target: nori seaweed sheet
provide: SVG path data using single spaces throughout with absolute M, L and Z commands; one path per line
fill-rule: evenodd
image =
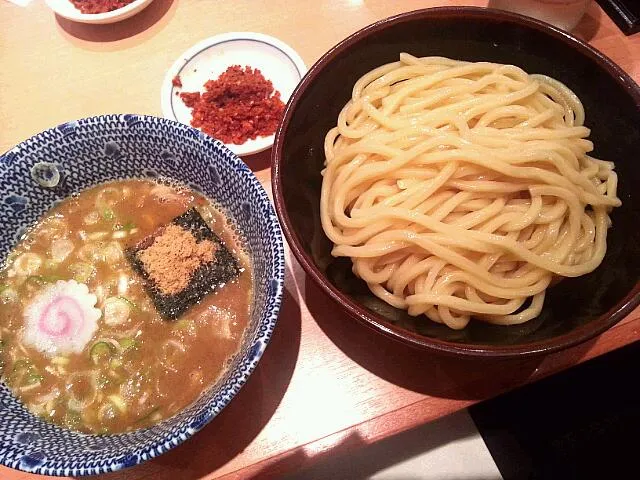
M 240 268 L 237 260 L 220 239 L 210 228 L 195 208 L 191 208 L 170 222 L 191 232 L 198 242 L 205 240 L 210 240 L 216 244 L 217 248 L 213 261 L 201 265 L 194 273 L 188 286 L 179 293 L 172 295 L 166 295 L 161 292 L 150 277 L 142 262 L 138 257 L 139 252 L 151 246 L 155 237 L 162 233 L 164 226 L 160 227 L 151 235 L 143 239 L 136 245 L 125 250 L 126 256 L 135 272 L 144 278 L 144 287 L 162 318 L 166 320 L 173 320 L 177 318 L 207 295 L 223 284 L 237 278 L 240 272 Z

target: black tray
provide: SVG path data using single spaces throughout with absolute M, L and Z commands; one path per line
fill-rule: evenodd
M 622 31 L 626 35 L 630 35 L 640 31 L 640 0 L 598 0 L 598 2 L 603 9 Z

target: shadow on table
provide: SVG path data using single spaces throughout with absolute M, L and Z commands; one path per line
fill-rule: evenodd
M 446 417 L 375 443 L 371 445 L 356 432 L 351 433 L 340 442 L 329 448 L 316 453 L 309 453 L 303 446 L 265 466 L 256 473 L 247 477 L 253 480 L 263 480 L 278 478 L 313 480 L 328 479 L 336 480 L 341 479 L 357 480 L 370 478 L 375 473 L 414 457 L 434 450 L 445 445 L 473 436 L 477 433 L 472 420 L 465 414 Z M 403 477 L 404 480 L 420 479 L 420 472 L 416 472 L 416 477 Z
M 271 159 L 272 149 L 268 147 L 268 149 L 258 153 L 251 155 L 243 156 L 242 159 L 250 168 L 254 173 L 271 168 Z
M 361 366 L 387 381 L 407 389 L 432 396 L 452 399 L 479 400 L 487 399 L 525 383 L 536 371 L 545 357 L 539 357 L 519 359 L 475 359 L 433 354 L 401 343 L 385 336 L 351 318 L 336 305 L 311 279 L 307 278 L 305 289 L 306 303 L 310 313 L 323 331 L 344 353 Z M 577 347 L 574 358 L 580 358 L 588 351 L 592 341 Z
M 107 480 L 155 479 L 153 478 L 189 480 L 203 478 L 227 463 L 245 449 L 265 426 L 280 403 L 288 386 L 298 357 L 301 332 L 301 311 L 296 299 L 292 294 L 285 290 L 278 324 L 267 348 L 256 368 L 243 387 L 229 405 L 200 432 L 183 444 L 155 459 L 133 468 L 118 472 L 97 477 Z M 287 269 L 287 276 L 292 273 Z M 173 476 L 167 472 L 174 472 Z
M 102 44 L 127 39 L 142 34 L 145 40 L 156 33 L 167 23 L 177 7 L 177 3 L 172 0 L 155 0 L 143 10 L 135 15 L 119 22 L 108 24 L 90 24 L 75 22 L 56 15 L 56 19 L 60 28 L 70 40 L 79 40 Z
M 314 454 L 309 454 L 304 447 L 300 447 L 280 456 L 274 461 L 265 461 L 265 466 L 261 467 L 258 466 L 259 470 L 255 473 L 247 475 L 247 478 L 253 480 L 267 480 L 277 478 L 282 478 L 286 475 L 292 472 L 299 472 L 311 466 L 322 462 L 330 458 L 338 462 L 346 453 L 355 451 L 367 445 L 364 439 L 356 432 L 354 432 L 343 439 L 342 441 L 328 449 Z

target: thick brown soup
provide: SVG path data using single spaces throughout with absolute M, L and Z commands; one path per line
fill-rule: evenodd
M 249 262 L 231 227 L 209 201 L 193 191 L 140 180 L 111 182 L 85 191 L 50 210 L 11 253 L 0 273 L 0 371 L 2 379 L 32 412 L 52 422 L 87 433 L 114 433 L 143 428 L 168 417 L 195 401 L 205 387 L 213 383 L 225 369 L 228 360 L 238 349 L 250 315 L 252 292 L 252 274 Z M 239 276 L 205 295 L 200 301 L 173 320 L 163 320 L 144 285 L 145 279 L 133 268 L 125 252 L 192 208 L 196 210 L 236 260 L 239 267 Z M 204 252 L 203 258 L 210 260 L 213 254 Z M 212 243 L 193 243 L 198 248 Z M 182 270 L 190 275 L 194 269 Z

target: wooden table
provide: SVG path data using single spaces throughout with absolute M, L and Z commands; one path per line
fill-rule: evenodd
M 357 324 L 338 311 L 289 255 L 285 297 L 278 326 L 270 345 L 254 374 L 233 402 L 201 432 L 180 447 L 139 467 L 103 477 L 107 479 L 157 480 L 231 478 L 270 478 L 298 468 L 325 455 L 343 455 L 351 448 L 370 443 L 424 423 L 640 339 L 640 308 L 597 339 L 564 352 L 533 360 L 472 362 L 438 357 L 411 350 Z M 363 26 L 393 14 L 443 3 L 434 1 L 330 0 L 307 2 L 280 0 L 156 0 L 141 14 L 115 25 L 93 26 L 72 23 L 57 17 L 39 0 L 24 8 L 0 0 L 0 153 L 41 130 L 72 119 L 103 113 L 139 113 L 160 115 L 160 86 L 166 70 L 183 51 L 203 38 L 227 31 L 256 31 L 279 37 L 298 51 L 309 66 L 335 43 Z M 626 38 L 594 2 L 576 33 L 609 56 L 640 82 L 640 35 Z M 266 187 L 270 188 L 269 152 L 245 159 Z M 0 466 L 0 479 L 12 480 L 37 478 Z M 448 2 L 483 5 L 487 2 Z

